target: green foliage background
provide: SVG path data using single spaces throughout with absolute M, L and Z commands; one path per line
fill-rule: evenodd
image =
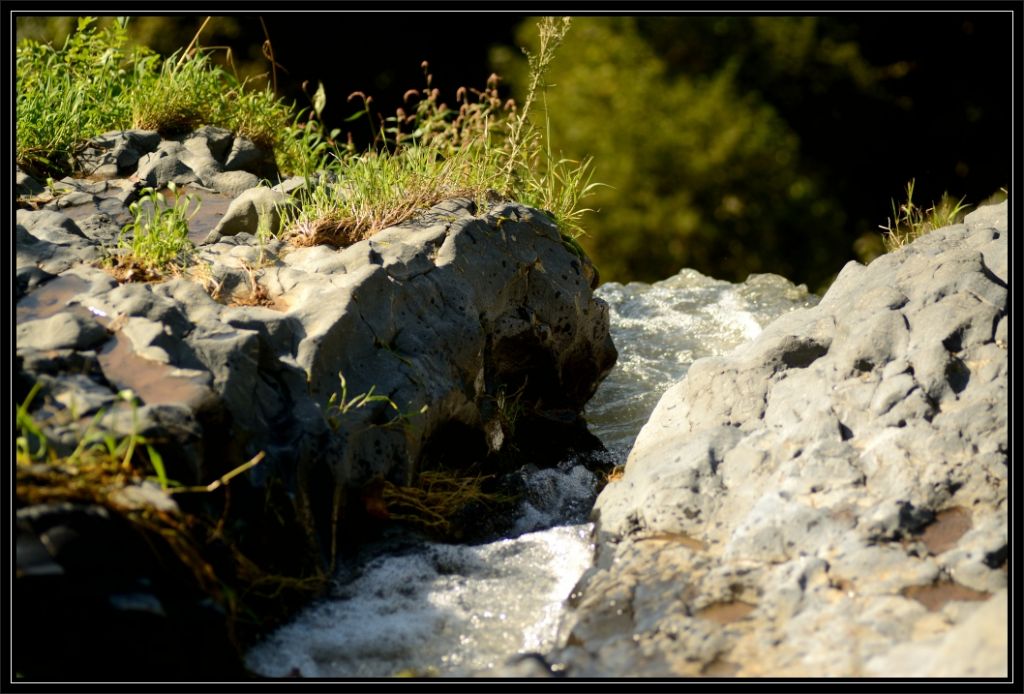
M 1010 19 L 990 14 L 918 12 L 827 14 L 817 17 L 687 16 L 577 17 L 551 68 L 547 98 L 531 113 L 536 125 L 549 131 L 553 152 L 579 161 L 593 156 L 594 180 L 608 184 L 582 203 L 599 211 L 584 216 L 582 246 L 596 260 L 604 280 L 657 280 L 688 266 L 718 278 L 740 281 L 753 272 L 777 272 L 820 292 L 848 259 L 867 261 L 884 250 L 879 229 L 909 180 L 916 178 L 920 205 L 940 200 L 944 191 L 975 206 L 1008 182 L 1008 107 L 1002 86 L 1010 82 Z M 211 55 L 252 88 L 272 83 L 264 38 L 273 40 L 275 94 L 308 108 L 310 86 L 323 80 L 328 98 L 324 132 L 336 127 L 359 140 L 367 135 L 346 120 L 355 106 L 344 99 L 357 89 L 373 95 L 380 113 L 393 114 L 406 90 L 419 87 L 419 61 L 429 58 L 445 101 L 461 86 L 481 86 L 487 66 L 483 56 L 490 44 L 490 67 L 505 79 L 502 88 L 523 102 L 526 68 L 520 45 L 536 50 L 536 19 L 490 14 L 488 30 L 454 39 L 429 39 L 457 20 L 450 15 L 389 15 L 390 40 L 358 28 L 380 21 L 379 15 L 336 14 L 331 21 L 299 12 L 271 16 L 214 17 L 202 35 L 204 46 L 232 45 Z M 132 39 L 165 55 L 187 44 L 205 18 L 185 15 L 174 17 L 132 17 Z M 62 40 L 64 17 L 18 18 L 18 35 Z M 339 25 L 348 28 L 344 42 L 335 41 Z M 451 53 L 430 54 L 450 44 Z M 518 23 L 514 40 L 505 32 Z
M 606 279 L 652 281 L 689 266 L 725 279 L 744 280 L 749 272 L 772 271 L 818 285 L 833 272 L 835 250 L 849 252 L 841 206 L 803 161 L 800 139 L 775 107 L 739 80 L 745 65 L 757 67 L 761 84 L 786 83 L 797 71 L 820 71 L 813 82 L 823 89 L 834 80 L 853 80 L 867 88 L 881 76 L 858 56 L 856 45 L 821 39 L 815 18 L 614 17 L 580 17 L 564 42 L 552 71 L 546 100 L 552 143 L 570 157 L 595 156 L 595 180 L 608 184 L 588 204 L 601 212 L 585 220 L 589 236 L 580 239 Z M 517 83 L 522 61 L 510 51 L 496 51 L 493 61 Z M 531 22 L 524 22 L 518 37 L 524 45 L 531 45 Z

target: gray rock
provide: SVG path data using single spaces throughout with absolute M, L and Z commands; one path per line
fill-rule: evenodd
M 55 401 L 72 413 L 72 417 L 92 415 L 101 409 L 108 407 L 116 401 L 116 397 L 107 386 L 101 385 L 91 378 L 83 374 L 69 374 L 56 381 L 50 391 Z
M 16 193 L 17 197 L 29 197 L 41 194 L 45 192 L 45 187 L 29 175 L 23 172 L 20 168 L 16 168 Z
M 302 176 L 292 176 L 273 186 L 272 190 L 278 191 L 290 195 L 296 191 L 306 186 L 306 178 Z
M 76 164 L 79 169 L 91 175 L 113 178 L 118 175 L 125 175 L 134 170 L 142 156 L 154 151 L 160 143 L 160 136 L 156 131 L 134 130 L 112 131 L 91 139 L 84 151 L 77 156 Z
M 276 172 L 276 166 L 272 152 L 259 147 L 245 137 L 235 137 L 232 143 L 231 148 L 224 162 L 224 169 L 228 171 L 238 171 L 242 170 L 252 172 L 261 178 L 272 179 Z
M 255 175 L 247 171 L 229 171 L 221 173 L 216 173 L 205 184 L 217 191 L 228 195 L 237 196 L 242 194 L 246 191 L 258 187 L 260 179 Z
M 24 210 L 17 210 L 17 225 L 22 226 L 36 238 L 56 244 L 68 244 L 75 243 L 86 238 L 74 221 L 64 214 L 55 211 L 47 210 L 32 211 Z
M 259 186 L 247 189 L 234 199 L 206 242 L 241 233 L 256 234 L 260 227 L 261 219 L 268 233 L 276 235 L 280 231 L 281 219 L 281 208 L 290 203 L 290 196 L 272 189 Z
M 433 451 L 449 450 L 453 439 L 475 451 L 500 453 L 517 441 L 494 405 L 500 392 L 522 392 L 523 421 L 558 422 L 569 431 L 584 427 L 577 414 L 616 359 L 608 332 L 607 306 L 592 296 L 592 267 L 566 249 L 548 217 L 518 204 L 481 214 L 468 200 L 454 201 L 346 249 L 291 249 L 274 239 L 263 243 L 252 235 L 259 223 L 230 227 L 238 209 L 271 215 L 270 230 L 278 226 L 276 207 L 290 200 L 287 194 L 262 187 L 244 195 L 221 224 L 217 242 L 204 245 L 183 277 L 153 284 L 94 283 L 74 297 L 80 309 L 100 318 L 112 333 L 89 358 L 71 348 L 88 341 L 80 334 L 22 348 L 21 334 L 38 341 L 30 321 L 19 327 L 19 350 L 27 379 L 44 378 L 64 409 L 87 412 L 110 407 L 103 426 L 125 434 L 137 431 L 174 445 L 163 455 L 176 457 L 177 479 L 205 484 L 263 452 L 267 458 L 247 475 L 251 491 L 262 499 L 273 488 L 282 520 L 298 561 L 328 562 L 337 540 L 329 525 L 348 497 L 374 478 L 406 482 Z M 18 213 L 19 274 L 28 290 L 39 249 L 50 251 L 60 242 L 98 252 L 98 244 L 61 214 Z M 205 140 L 195 137 L 163 144 L 143 164 L 152 168 L 162 161 L 216 161 Z M 343 410 L 329 404 L 342 390 L 339 373 L 345 376 L 349 398 L 371 391 L 391 400 Z M 78 428 L 53 421 L 55 440 L 73 448 Z M 139 399 L 135 410 L 111 398 L 128 389 Z M 66 309 L 59 321 L 77 321 L 76 313 Z M 73 371 L 88 378 L 63 381 Z M 39 350 L 52 345 L 68 348 L 44 353 Z
M 27 293 L 34 289 L 41 284 L 47 282 L 55 276 L 33 265 L 23 265 L 19 262 L 16 272 L 16 299 L 19 300 Z M 17 236 L 19 241 L 23 238 L 21 234 Z
M 109 336 L 106 329 L 93 320 L 79 313 L 62 312 L 50 317 L 18 324 L 16 334 L 16 344 L 19 352 L 29 350 L 86 349 L 106 340 Z
M 102 257 L 102 251 L 88 239 L 70 218 L 61 213 L 49 210 L 30 211 L 18 209 L 16 229 L 16 268 L 37 267 L 50 274 L 58 274 L 79 263 L 92 261 Z
M 907 677 L 914 678 L 1004 678 L 1010 676 L 1005 655 L 1008 645 L 1008 606 L 1007 589 L 1002 589 L 980 607 L 970 612 L 966 619 L 947 629 L 934 620 L 928 625 L 935 633 L 901 645 L 868 661 L 864 669 L 865 676 Z
M 1006 587 L 1008 427 L 1006 408 L 1007 367 L 1006 204 L 969 215 L 965 223 L 936 231 L 866 267 L 849 263 L 816 307 L 790 312 L 769 325 L 757 338 L 726 356 L 695 361 L 685 379 L 666 391 L 629 455 L 623 478 L 606 486 L 595 506 L 597 561 L 580 581 L 560 629 L 561 645 L 546 660 L 563 663 L 569 676 L 693 677 L 726 671 L 737 676 L 1004 676 L 1006 617 L 995 597 Z
M 100 212 L 79 220 L 78 225 L 81 232 L 90 239 L 94 240 L 107 247 L 114 247 L 118 242 L 123 226 L 106 213 Z
M 202 126 L 185 137 L 188 139 L 201 139 L 205 141 L 208 150 L 213 157 L 219 164 L 223 165 L 226 161 L 231 149 L 235 137 L 233 133 L 225 129 L 211 126 Z
M 182 155 L 186 151 L 180 143 L 169 141 L 163 141 L 157 150 L 140 158 L 136 175 L 145 185 L 155 188 L 162 188 L 171 182 L 180 185 L 198 182 L 199 178 L 182 159 Z
M 56 206 L 61 209 L 71 207 L 92 203 L 94 200 L 94 196 L 88 193 L 81 191 L 76 191 L 59 197 L 56 201 Z
M 211 186 L 215 176 L 223 172 L 222 164 L 212 155 L 207 138 L 200 136 L 194 136 L 184 141 L 182 150 L 179 154 L 180 161 L 193 171 L 204 186 Z

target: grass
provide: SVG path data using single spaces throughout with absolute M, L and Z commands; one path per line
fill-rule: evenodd
M 185 487 L 167 478 L 162 459 L 152 443 L 135 432 L 118 437 L 100 428 L 105 413 L 101 410 L 92 420 L 72 453 L 60 455 L 30 411 L 42 387 L 37 381 L 16 412 L 16 496 L 18 505 L 70 502 L 96 504 L 128 522 L 145 538 L 167 572 L 175 570 L 164 561 L 171 556 L 185 571 L 196 589 L 214 599 L 225 611 L 230 636 L 241 646 L 236 630 L 257 630 L 262 621 L 257 615 L 284 612 L 289 600 L 304 600 L 320 592 L 327 584 L 328 576 L 320 570 L 304 576 L 281 575 L 252 560 L 231 536 L 230 525 L 225 523 L 230 505 L 230 482 L 263 460 L 263 453 L 205 485 Z M 148 479 L 158 482 L 165 494 L 183 497 L 200 495 L 215 505 L 218 498 L 223 504 L 223 515 L 186 513 L 174 506 L 160 507 L 128 501 L 119 492 Z M 132 406 L 134 428 L 139 427 L 135 418 L 135 399 L 130 391 L 122 391 L 118 396 Z
M 403 486 L 384 481 L 381 491 L 381 498 L 389 521 L 402 522 L 440 537 L 450 537 L 457 529 L 457 517 L 470 505 L 496 506 L 513 500 L 505 495 L 483 491 L 483 485 L 491 476 L 468 474 L 462 471 L 429 470 L 420 472 L 413 485 Z
M 970 206 L 964 204 L 964 198 L 957 200 L 945 193 L 938 202 L 927 208 L 920 207 L 913 200 L 915 180 L 911 179 L 905 187 L 906 201 L 898 206 L 895 200 L 891 202 L 893 216 L 888 219 L 886 225 L 878 227 L 883 230 L 883 240 L 886 252 L 891 252 L 904 246 L 930 231 L 961 222 Z
M 16 136 L 16 164 L 38 178 L 63 176 L 76 171 L 76 156 L 83 150 L 88 139 L 107 131 L 134 128 L 152 129 L 171 136 L 206 124 L 226 128 L 276 151 L 291 151 L 293 110 L 267 88 L 255 90 L 232 74 L 211 64 L 211 51 L 197 46 L 195 39 L 189 47 L 165 60 L 146 47 L 131 45 L 127 29 L 128 17 L 100 29 L 94 17 L 81 17 L 61 48 L 28 40 L 18 43 L 16 58 L 17 125 Z
M 113 260 L 112 271 L 120 282 L 157 280 L 170 270 L 185 268 L 188 264 L 194 246 L 188 237 L 188 222 L 198 211 L 201 203 L 193 195 L 179 195 L 176 185 L 172 182 L 167 185 L 174 198 L 174 204 L 168 205 L 163 195 L 153 188 L 143 188 L 138 199 L 128 207 L 134 219 L 124 226 L 118 239 L 118 253 Z
M 284 218 L 281 233 L 297 245 L 328 244 L 345 247 L 401 222 L 443 200 L 461 196 L 473 197 L 484 208 L 495 199 L 514 200 L 544 210 L 556 221 L 571 252 L 583 253 L 575 239 L 583 233 L 584 200 L 599 184 L 593 182 L 591 160 L 577 161 L 559 156 L 552 150 L 545 103 L 547 70 L 571 24 L 571 18 L 543 18 L 538 24 L 540 42 L 537 54 L 527 53 L 530 70 L 529 87 L 522 107 L 499 96 L 499 77 L 493 74 L 483 89 L 458 89 L 453 108 L 443 101 L 425 62 L 426 87 L 406 92 L 406 105 L 387 118 L 374 111 L 373 98 L 357 92 L 348 98 L 360 108 L 348 121 L 367 120 L 375 137 L 368 151 L 357 152 L 350 141 L 341 144 L 338 129 L 327 133 L 321 121 L 327 98 L 322 83 L 310 97 L 312 108 L 298 111 L 275 98 L 270 86 L 257 90 L 211 62 L 212 51 L 197 45 L 205 23 L 187 47 L 166 59 L 129 42 L 126 17 L 100 29 L 94 18 L 84 17 L 60 48 L 25 40 L 17 46 L 17 165 L 40 178 L 74 172 L 77 157 L 90 137 L 115 129 L 144 128 L 170 136 L 204 125 L 223 126 L 274 151 L 280 173 L 305 175 L 308 183 Z M 188 263 L 187 229 L 177 205 L 144 222 L 136 208 L 130 244 L 120 244 L 124 252 L 117 274 L 122 281 L 157 279 L 162 273 Z M 533 114 L 544 112 L 544 128 L 535 125 Z M 143 194 L 157 208 L 154 190 Z
M 43 430 L 29 413 L 31 404 L 42 386 L 37 381 L 16 412 L 16 461 L 18 465 L 29 465 L 39 462 L 58 464 L 104 476 L 108 473 L 120 476 L 136 476 L 142 471 L 151 470 L 162 489 L 167 490 L 173 483 L 167 476 L 162 457 L 149 441 L 134 431 L 120 439 L 98 427 L 107 412 L 102 409 L 95 415 L 73 451 L 68 456 L 59 456 L 48 440 Z M 117 397 L 131 404 L 134 429 L 137 429 L 137 407 L 133 393 L 129 391 L 120 391 Z M 144 450 L 146 457 L 140 456 Z
M 593 182 L 591 160 L 577 161 L 557 156 L 552 149 L 547 126 L 543 131 L 529 117 L 548 87 L 543 79 L 558 46 L 571 24 L 570 18 L 543 18 L 538 25 L 541 41 L 537 54 L 529 54 L 530 87 L 521 110 L 512 99 L 501 100 L 498 75 L 492 75 L 483 89 L 458 89 L 454 108 L 441 100 L 440 90 L 434 87 L 428 64 L 424 63 L 425 87 L 405 92 L 406 105 L 387 118 L 374 114 L 372 98 L 358 91 L 348 98 L 362 106 L 349 120 L 366 118 L 374 136 L 373 146 L 363 153 L 337 143 L 337 130 L 326 136 L 315 117 L 296 130 L 312 153 L 309 159 L 331 174 L 311 181 L 284 222 L 285 233 L 294 244 L 348 246 L 404 220 L 445 199 L 461 196 L 474 198 L 483 209 L 494 198 L 518 201 L 550 213 L 574 252 L 581 252 L 574 240 L 583 233 L 582 218 L 588 210 L 581 203 L 600 184 Z M 315 113 L 319 114 L 324 97 L 321 86 L 313 99 Z

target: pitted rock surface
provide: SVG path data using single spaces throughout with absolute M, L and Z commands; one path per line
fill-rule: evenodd
M 621 479 L 606 486 L 595 505 L 597 560 L 574 590 L 561 626 L 561 647 L 546 658 L 567 676 L 912 676 L 1007 676 L 1007 349 L 1007 208 L 1005 203 L 975 211 L 962 224 L 935 231 L 865 267 L 850 262 L 817 306 L 788 313 L 767 327 L 761 335 L 726 356 L 695 361 L 685 379 L 667 391 L 638 437 Z
M 597 277 L 591 262 L 568 249 L 550 217 L 519 204 L 501 203 L 482 211 L 470 200 L 451 200 L 348 248 L 296 248 L 276 238 L 283 210 L 308 180 L 294 177 L 265 187 L 279 178 L 272 155 L 228 131 L 207 127 L 171 140 L 149 131 L 112 132 L 92 139 L 76 161 L 85 178 L 68 177 L 44 186 L 20 171 L 17 177 L 15 402 L 25 405 L 57 456 L 71 455 L 86 436 L 139 437 L 159 451 L 166 478 L 192 489 L 174 497 L 153 481 L 97 492 L 103 503 L 48 503 L 74 485 L 73 472 L 45 464 L 18 463 L 18 671 L 105 680 L 175 671 L 181 678 L 230 678 L 242 668 L 222 581 L 238 590 L 258 594 L 257 620 L 279 618 L 329 574 L 340 547 L 363 533 L 371 507 L 367 489 L 380 489 L 384 480 L 409 485 L 424 464 L 480 464 L 494 472 L 534 445 L 553 465 L 561 454 L 598 445 L 579 413 L 616 360 L 606 305 L 592 294 Z M 133 204 L 144 186 L 163 189 L 173 182 L 188 203 L 189 238 L 196 247 L 186 268 L 157 282 L 119 284 L 101 265 L 132 232 Z M 209 528 L 198 558 L 187 559 L 153 529 L 125 519 L 125 513 L 164 517 L 174 527 Z M 501 525 L 497 518 L 481 518 L 470 531 Z M 248 581 L 279 585 L 269 594 Z M 165 193 L 168 206 L 184 201 Z
M 123 435 L 136 429 L 173 448 L 167 455 L 170 476 L 185 483 L 207 483 L 263 451 L 267 458 L 247 476 L 251 485 L 284 484 L 310 546 L 326 559 L 334 555 L 337 521 L 347 498 L 376 479 L 408 484 L 427 457 L 483 458 L 506 447 L 513 433 L 501 402 L 516 397 L 521 431 L 532 421 L 567 431 L 586 429 L 578 413 L 615 362 L 606 305 L 592 295 L 593 268 L 566 248 L 549 217 L 519 204 L 504 203 L 478 214 L 474 202 L 455 199 L 348 248 L 293 248 L 276 239 L 264 242 L 237 227 L 198 248 L 191 268 L 182 276 L 155 283 L 116 283 L 105 271 L 83 261 L 101 257 L 100 242 L 83 234 L 74 221 L 57 210 L 19 211 L 19 383 L 40 381 L 57 408 L 44 422 L 57 450 L 73 449 L 85 421 L 109 405 L 104 422 Z M 350 409 L 340 399 L 372 392 L 389 399 Z M 114 395 L 128 389 L 140 400 L 134 416 Z M 267 191 L 268 204 L 281 203 L 285 193 Z M 254 196 L 253 212 L 268 213 Z

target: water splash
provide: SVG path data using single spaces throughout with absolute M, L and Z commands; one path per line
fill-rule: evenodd
M 766 325 L 785 312 L 815 305 L 819 298 L 780 276 L 768 274 L 751 275 L 745 283 L 733 284 L 707 277 L 692 269 L 685 269 L 676 275 L 657 283 L 605 283 L 596 293 L 609 304 L 612 337 L 619 350 L 619 361 L 586 407 L 585 415 L 592 431 L 611 449 L 627 452 L 664 391 L 684 376 L 693 362 L 700 358 L 724 354 L 757 336 Z
M 599 487 L 595 475 L 573 460 L 543 471 L 525 461 L 520 473 L 527 489 L 514 527 L 506 539 L 479 545 L 448 545 L 426 541 L 398 531 L 361 553 L 339 571 L 331 596 L 310 607 L 247 654 L 247 665 L 256 672 L 273 677 L 389 677 L 402 673 L 448 677 L 483 675 L 519 652 L 543 652 L 553 647 L 562 604 L 592 560 L 591 525 L 586 521 Z M 725 353 L 757 335 L 770 321 L 789 310 L 814 305 L 818 298 L 776 275 L 755 275 L 739 285 L 712 279 L 685 269 L 676 276 L 654 284 L 604 284 L 597 292 L 610 306 L 612 336 L 619 350 L 619 362 L 586 408 L 590 429 L 609 447 L 609 462 L 624 462 L 628 450 L 665 389 L 683 377 L 695 359 Z
M 331 597 L 311 607 L 248 654 L 247 662 L 254 670 L 268 676 L 341 677 L 390 677 L 403 671 L 420 675 L 466 676 L 499 666 L 509 655 L 524 651 L 542 651 L 552 647 L 561 604 L 591 560 L 590 529 L 588 524 L 565 525 L 483 545 L 450 545 L 428 542 L 388 548 L 388 553 L 360 557 L 355 568 L 340 577 Z

